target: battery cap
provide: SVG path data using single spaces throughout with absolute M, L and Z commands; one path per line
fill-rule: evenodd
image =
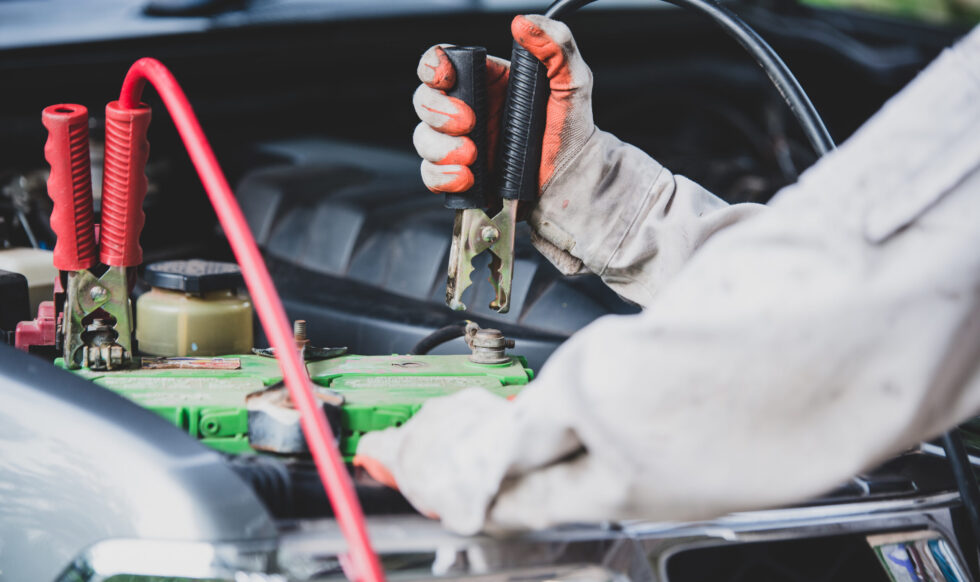
M 201 294 L 214 291 L 233 290 L 244 286 L 244 281 L 239 266 L 234 263 L 193 259 L 158 262 L 148 265 L 145 270 L 144 277 L 146 283 L 153 287 L 194 294 Z

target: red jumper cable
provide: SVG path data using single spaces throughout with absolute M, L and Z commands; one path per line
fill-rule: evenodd
M 132 110 L 140 107 L 140 97 L 147 81 L 157 90 L 173 121 L 202 182 L 241 269 L 261 323 L 276 353 L 289 394 L 299 413 L 304 434 L 340 527 L 349 545 L 350 577 L 358 581 L 383 582 L 384 575 L 380 562 L 369 540 L 364 515 L 326 419 L 317 404 L 305 365 L 300 356 L 282 304 L 247 223 L 184 92 L 168 69 L 156 59 L 142 58 L 134 63 L 125 77 L 118 104 L 121 109 Z

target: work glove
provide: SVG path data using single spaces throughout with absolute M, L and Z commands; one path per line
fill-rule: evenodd
M 595 273 L 623 297 L 642 306 L 648 304 L 659 287 L 681 268 L 691 254 L 716 231 L 757 212 L 757 205 L 730 206 L 690 180 L 672 174 L 644 152 L 595 127 L 591 106 L 592 73 L 583 59 L 567 25 L 540 15 L 516 16 L 511 27 L 513 38 L 546 66 L 550 87 L 539 174 L 540 200 L 528 219 L 534 246 L 565 275 Z M 465 103 L 444 93 L 454 86 L 456 73 L 441 44 L 426 50 L 417 68 L 421 83 L 412 100 L 421 122 L 414 132 L 413 142 L 422 159 L 421 172 L 424 184 L 434 193 L 463 192 L 473 185 L 473 176 L 467 165 L 473 163 L 477 154 L 474 142 L 467 136 L 475 122 L 474 112 Z M 510 63 L 500 58 L 487 57 L 488 129 L 488 160 L 493 172 Z
M 540 191 L 544 192 L 552 180 L 582 149 L 595 130 L 591 107 L 592 74 L 579 53 L 570 31 L 564 24 L 539 15 L 517 16 L 512 23 L 512 33 L 515 39 L 547 67 L 551 93 L 548 102 L 539 176 Z M 417 113 L 422 122 L 416 128 L 413 139 L 416 148 L 422 159 L 422 178 L 427 187 L 435 193 L 464 192 L 473 185 L 473 175 L 467 166 L 476 160 L 475 144 L 467 135 L 473 128 L 475 117 L 473 110 L 459 99 L 444 94 L 456 84 L 456 73 L 443 48 L 450 45 L 435 45 L 425 52 L 419 63 L 418 76 L 423 83 L 416 91 L 413 101 Z M 487 123 L 488 153 L 490 168 L 494 167 L 500 130 L 500 118 L 506 96 L 510 65 L 508 61 L 490 56 L 486 62 L 488 107 Z

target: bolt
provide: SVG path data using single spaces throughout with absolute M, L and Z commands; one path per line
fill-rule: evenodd
M 480 340 L 484 342 L 491 342 L 502 339 L 504 337 L 501 331 L 496 329 L 488 328 L 481 328 L 476 333 L 476 337 Z
M 490 226 L 484 226 L 481 230 L 481 237 L 485 242 L 489 243 L 493 243 L 499 238 L 500 234 L 497 228 Z
M 294 338 L 297 348 L 304 349 L 309 342 L 307 335 L 307 322 L 304 320 L 295 320 L 293 326 Z
M 109 328 L 106 321 L 100 318 L 94 318 L 89 324 L 86 329 L 88 331 L 101 331 Z
M 107 289 L 101 286 L 94 286 L 90 291 L 90 296 L 92 300 L 96 302 L 100 302 L 105 301 L 108 297 L 108 293 Z
M 120 367 L 124 362 L 124 355 L 125 353 L 122 347 L 116 344 L 114 344 L 108 347 L 108 357 L 107 359 L 110 367 Z
M 500 364 L 508 362 L 510 358 L 506 355 L 506 349 L 514 346 L 514 341 L 506 338 L 500 330 L 486 328 L 478 329 L 474 328 L 471 338 L 468 342 L 472 352 L 469 360 L 481 364 Z

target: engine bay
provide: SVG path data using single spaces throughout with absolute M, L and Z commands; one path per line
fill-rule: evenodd
M 396 14 L 353 11 L 341 17 L 275 18 L 231 25 L 225 12 L 211 17 L 212 28 L 48 45 L 0 47 L 0 69 L 10 88 L 0 126 L 0 267 L 0 328 L 9 344 L 35 357 L 3 351 L 12 372 L 7 382 L 24 412 L 47 407 L 51 446 L 79 454 L 126 434 L 145 424 L 155 436 L 137 439 L 156 460 L 155 479 L 188 491 L 200 516 L 194 536 L 118 524 L 160 517 L 144 509 L 115 513 L 105 532 L 66 535 L 50 569 L 8 568 L 15 573 L 60 572 L 59 580 L 148 579 L 161 574 L 193 579 L 322 580 L 348 575 L 357 560 L 351 518 L 324 489 L 349 476 L 385 568 L 415 577 L 435 576 L 498 579 L 741 579 L 742 571 L 764 572 L 757 579 L 836 580 L 837 569 L 787 571 L 773 556 L 815 551 L 789 542 L 812 537 L 840 558 L 837 568 L 870 580 L 884 575 L 875 558 L 887 544 L 934 548 L 967 576 L 961 541 L 969 533 L 942 458 L 926 444 L 802 507 L 732 516 L 711 524 L 603 524 L 504 539 L 453 537 L 419 516 L 403 497 L 351 465 L 362 434 L 404 424 L 427 400 L 477 385 L 507 399 L 516 396 L 565 339 L 601 316 L 640 312 L 592 275 L 566 277 L 532 249 L 528 227 L 516 228 L 513 285 L 506 314 L 488 305 L 496 285 L 477 276 L 464 294 L 465 315 L 446 306 L 446 266 L 454 217 L 420 182 L 417 156 L 411 151 L 413 71 L 419 54 L 436 40 L 484 45 L 491 54 L 509 54 L 509 11 L 477 8 L 472 11 L 427 9 Z M 818 159 L 765 73 L 709 22 L 688 10 L 623 8 L 585 10 L 566 18 L 595 72 L 595 122 L 731 202 L 766 202 Z M 795 72 L 837 139 L 842 141 L 956 37 L 961 29 L 773 2 L 739 5 L 739 14 L 769 40 Z M 280 330 L 237 230 L 228 227 L 232 212 L 204 191 L 181 139 L 186 132 L 166 93 L 145 92 L 145 103 L 110 102 L 130 115 L 123 122 L 101 114 L 131 63 L 147 54 L 165 64 L 183 87 L 224 171 L 235 203 L 264 265 L 291 328 Z M 182 556 L 195 554 L 191 543 L 219 544 L 206 568 L 130 570 L 114 565 L 97 574 L 98 555 Z M 76 193 L 81 166 L 90 176 L 91 211 L 75 205 L 71 219 L 59 218 L 50 180 L 60 171 L 51 146 L 59 130 L 70 147 L 62 153 L 65 187 Z M 113 495 L 140 505 L 157 503 L 129 492 L 128 477 L 82 497 L 100 508 Z M 143 188 L 145 224 L 118 209 L 112 188 Z M 335 464 L 325 473 L 324 449 L 311 451 L 308 410 L 322 416 Z M 84 241 L 58 269 L 59 246 L 69 231 Z M 236 511 L 232 499 L 254 496 L 235 524 L 209 514 Z M 723 548 L 710 561 L 730 561 L 725 573 L 711 572 L 698 548 Z M 107 455 L 96 454 L 91 467 L 117 476 Z M 136 453 L 122 451 L 117 462 L 149 467 Z M 213 477 L 186 477 L 192 457 Z M 95 409 L 98 390 L 123 397 Z M 45 378 L 42 394 L 30 395 L 31 374 Z M 231 477 L 235 493 L 222 500 L 221 483 Z M 299 381 L 311 384 L 308 401 L 293 389 Z M 79 515 L 79 524 L 97 524 L 105 515 Z M 70 429 L 71 419 L 89 419 L 91 427 Z M 141 147 L 152 108 L 148 153 Z M 482 255 L 473 265 L 481 273 L 491 259 Z M 122 135 L 119 123 L 144 127 Z M 894 538 L 869 538 L 883 532 L 902 533 Z M 126 163 L 109 159 L 133 150 Z

